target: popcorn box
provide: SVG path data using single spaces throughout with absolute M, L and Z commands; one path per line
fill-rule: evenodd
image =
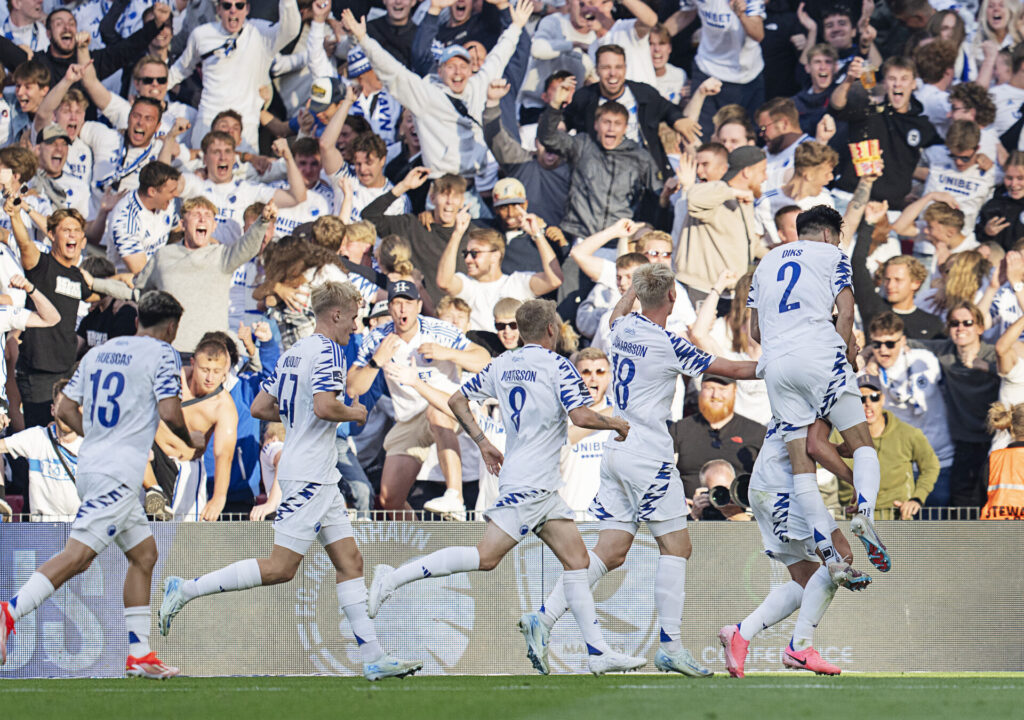
M 881 174 L 883 167 L 881 157 L 880 144 L 877 138 L 848 144 L 857 177 L 860 177 L 871 174 Z

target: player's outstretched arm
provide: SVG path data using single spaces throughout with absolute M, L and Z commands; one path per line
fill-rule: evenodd
M 280 422 L 280 410 L 276 398 L 265 391 L 261 390 L 254 399 L 250 407 L 250 415 L 254 418 L 268 422 Z
M 203 433 L 190 431 L 186 423 L 182 410 L 180 397 L 169 397 L 161 399 L 158 403 L 158 413 L 161 420 L 175 436 L 182 440 L 186 445 L 199 451 L 200 454 L 205 451 L 207 438 Z M 78 413 L 81 418 L 80 408 Z
M 707 369 L 707 373 L 719 375 L 740 380 L 744 380 L 757 379 L 756 373 L 757 363 L 753 361 L 734 361 L 725 359 L 717 356 L 710 364 Z
M 83 420 L 82 411 L 80 405 L 62 392 L 58 398 L 56 406 L 56 417 L 73 429 L 76 434 L 84 437 Z
M 568 413 L 570 419 L 575 426 L 596 430 L 614 430 L 618 435 L 616 441 L 626 440 L 630 427 L 628 422 L 622 418 L 616 417 L 610 417 L 597 412 L 590 407 L 578 407 Z
M 314 413 L 318 418 L 332 422 L 355 422 L 361 425 L 365 423 L 367 415 L 366 407 L 361 404 L 357 400 L 353 400 L 351 405 L 347 405 L 339 398 L 335 392 L 326 391 L 314 393 Z
M 618 319 L 627 315 L 631 312 L 637 299 L 635 291 L 631 285 L 627 292 L 623 295 L 613 309 L 609 317 L 609 325 L 613 326 Z
M 497 475 L 499 472 L 504 460 L 502 453 L 488 440 L 477 422 L 469 405 L 469 401 L 460 389 L 451 395 L 448 400 L 448 406 L 463 429 L 478 446 L 486 466 L 491 473 Z

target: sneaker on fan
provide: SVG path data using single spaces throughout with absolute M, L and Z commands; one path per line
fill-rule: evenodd
M 129 654 L 126 663 L 126 675 L 130 677 L 141 677 L 151 679 L 167 679 L 176 676 L 180 673 L 180 669 L 167 665 L 160 661 L 153 651 L 145 656 L 137 659 Z
M 731 677 L 744 678 L 744 666 L 750 641 L 745 640 L 740 633 L 738 625 L 728 625 L 720 629 L 718 637 L 723 647 L 726 667 Z
M 462 497 L 458 490 L 451 489 L 447 489 L 443 495 L 424 503 L 424 510 L 457 520 L 464 521 L 466 517 L 466 508 Z
M 595 675 L 602 675 L 609 672 L 627 672 L 639 669 L 647 663 L 646 658 L 629 656 L 625 654 L 610 651 L 596 655 L 590 655 L 588 661 L 589 670 Z
M 811 671 L 820 675 L 841 675 L 841 669 L 825 661 L 813 647 L 808 647 L 801 651 L 794 650 L 791 643 L 785 649 L 783 657 L 783 663 L 786 667 Z
M 14 621 L 10 611 L 8 602 L 4 601 L 0 603 L 0 666 L 5 665 L 7 656 L 7 642 L 10 635 L 15 634 Z
M 163 491 L 155 487 L 147 489 L 144 502 L 144 507 L 146 514 L 152 516 L 155 521 L 168 521 L 173 520 L 173 511 Z
M 888 572 L 892 566 L 890 557 L 884 545 L 878 535 L 871 520 L 863 514 L 858 514 L 851 519 L 851 530 L 861 541 L 873 566 L 881 572 Z

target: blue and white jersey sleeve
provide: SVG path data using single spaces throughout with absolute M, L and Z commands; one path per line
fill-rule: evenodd
M 494 363 L 490 363 L 479 373 L 475 375 L 462 385 L 460 389 L 462 393 L 467 399 L 482 401 L 498 397 L 496 388 Z
M 353 363 L 353 367 L 364 367 L 368 365 L 370 359 L 383 341 L 387 334 L 391 334 L 393 327 L 393 322 L 372 330 L 365 338 L 359 349 L 356 357 Z
M 154 375 L 154 394 L 158 401 L 162 399 L 181 396 L 181 365 L 179 353 L 170 344 L 162 343 L 162 351 Z
M 279 399 L 279 394 L 280 376 L 279 369 L 284 356 L 282 355 L 279 359 L 276 367 L 262 382 L 260 386 L 261 390 L 272 396 L 275 400 Z
M 142 240 L 143 229 L 139 216 L 140 209 L 137 204 L 130 201 L 119 208 L 117 214 L 110 221 L 110 235 L 113 247 L 119 257 L 147 252 Z
M 469 339 L 455 325 L 431 318 L 421 318 L 421 332 L 429 336 L 431 340 L 447 347 L 457 350 L 466 350 L 470 344 Z
M 766 18 L 766 13 L 765 2 L 762 0 L 746 0 L 745 5 L 746 15 L 749 17 L 757 17 Z
M 336 343 L 327 338 L 323 338 L 323 344 L 315 361 L 311 366 L 311 372 L 310 383 L 313 395 L 324 392 L 340 392 L 345 390 L 345 384 L 346 364 L 342 348 Z
M 84 390 L 83 367 L 80 363 L 71 379 L 62 390 L 63 394 L 80 406 L 84 403 Z
M 759 284 L 756 272 L 752 277 L 747 299 L 746 306 L 748 308 L 755 309 L 758 307 L 757 303 L 757 299 L 759 292 Z
M 561 358 L 558 364 L 559 399 L 567 414 L 577 408 L 590 406 L 593 402 L 589 391 L 578 371 L 568 360 Z
M 682 374 L 692 377 L 704 374 L 716 357 L 696 347 L 684 339 L 668 331 L 669 339 L 678 364 L 678 369 Z
M 845 288 L 849 287 L 852 291 L 852 270 L 850 262 L 845 253 L 837 249 L 837 257 L 832 274 L 832 283 L 836 297 Z

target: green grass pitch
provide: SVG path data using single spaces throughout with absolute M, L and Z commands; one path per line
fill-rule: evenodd
M 0 717 L 32 720 L 100 718 L 193 719 L 262 718 L 316 720 L 320 718 L 381 718 L 439 720 L 569 719 L 706 718 L 710 720 L 788 720 L 854 718 L 858 720 L 936 718 L 1020 718 L 1024 673 L 898 674 L 848 674 L 834 679 L 794 673 L 753 674 L 742 681 L 719 676 L 704 680 L 662 675 L 556 676 L 418 677 L 369 683 L 359 678 L 303 677 L 221 678 L 179 678 L 163 682 L 136 680 L 60 680 L 0 681 Z

